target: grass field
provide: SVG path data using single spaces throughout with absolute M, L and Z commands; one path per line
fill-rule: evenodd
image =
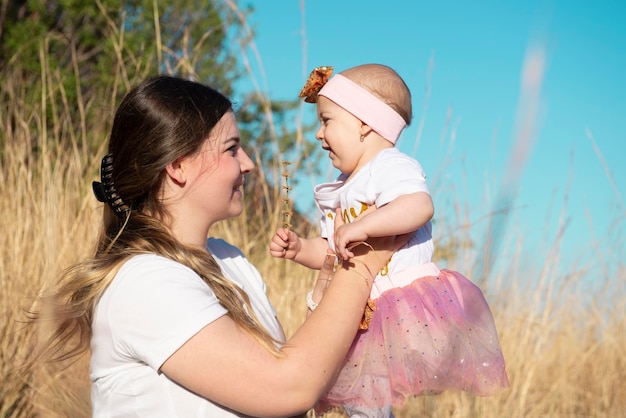
M 89 383 L 86 357 L 74 363 L 51 367 L 41 364 L 28 373 L 20 368 L 36 347 L 40 332 L 45 332 L 45 323 L 40 330 L 24 325 L 24 310 L 36 302 L 34 296 L 52 280 L 60 269 L 90 254 L 99 228 L 100 216 L 99 205 L 91 195 L 90 182 L 97 178 L 100 159 L 105 152 L 92 144 L 105 144 L 110 114 L 90 125 L 88 139 L 85 130 L 72 128 L 76 110 L 64 106 L 53 82 L 38 106 L 26 102 L 22 79 L 5 79 L 0 101 L 0 129 L 3 133 L 0 154 L 0 347 L 0 417 L 80 417 L 89 415 Z M 500 270 L 492 271 L 489 281 L 481 282 L 495 316 L 512 386 L 497 396 L 482 398 L 453 393 L 414 399 L 395 414 L 399 417 L 626 417 L 626 261 L 606 260 L 607 264 L 585 270 L 564 271 L 556 267 L 561 256 L 556 236 L 554 248 L 539 264 L 526 260 L 516 251 L 517 237 L 504 235 L 503 239 L 512 249 L 510 259 L 501 261 Z M 263 227 L 251 229 L 247 220 L 254 216 L 255 210 L 248 206 L 246 216 L 216 226 L 212 233 L 240 247 L 258 267 L 268 284 L 270 297 L 288 334 L 295 332 L 305 315 L 304 297 L 312 283 L 315 274 L 298 266 L 269 258 L 266 245 L 275 228 L 282 223 L 281 197 L 270 184 L 264 184 L 270 209 L 257 224 Z M 447 244 L 446 253 L 454 255 L 445 264 L 473 278 L 475 250 L 459 243 Z M 462 223 L 460 219 L 445 219 L 446 224 L 453 227 Z M 44 71 L 45 79 L 54 79 L 53 74 Z M 590 276 L 595 286 L 588 286 Z

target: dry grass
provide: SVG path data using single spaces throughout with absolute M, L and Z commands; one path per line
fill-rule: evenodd
M 96 176 L 102 150 L 91 150 L 82 128 L 72 129 L 76 114 L 63 105 L 60 83 L 45 82 L 54 79 L 53 72 L 46 68 L 42 71 L 41 94 L 38 103 L 24 103 L 25 93 L 23 80 L 5 78 L 0 96 L 0 129 L 3 133 L 0 174 L 0 371 L 0 417 L 76 417 L 89 415 L 89 390 L 86 357 L 73 364 L 51 368 L 40 365 L 31 373 L 20 368 L 36 346 L 39 330 L 25 326 L 23 309 L 34 303 L 34 297 L 62 268 L 90 253 L 98 229 L 100 205 L 92 198 L 89 185 Z M 560 272 L 555 268 L 560 256 L 557 236 L 551 252 L 537 266 L 528 260 L 521 260 L 514 241 L 509 237 L 507 253 L 513 254 L 501 271 L 492 271 L 493 280 L 484 284 L 498 327 L 512 387 L 494 397 L 478 398 L 456 393 L 414 399 L 395 414 L 399 417 L 625 417 L 626 385 L 622 375 L 626 369 L 626 290 L 624 286 L 626 267 L 622 259 L 594 269 L 594 282 L 602 284 L 589 291 L 582 279 L 589 272 L 573 271 Z M 258 267 L 268 284 L 268 291 L 288 334 L 294 333 L 305 316 L 304 296 L 315 276 L 302 267 L 272 259 L 265 250 L 271 234 L 283 221 L 280 191 L 265 182 L 263 195 L 271 210 L 257 223 L 263 227 L 252 230 L 246 221 L 255 209 L 248 207 L 246 216 L 218 225 L 212 232 L 241 247 Z M 475 254 L 460 244 L 452 266 L 471 277 L 475 267 L 471 263 Z M 95 143 L 104 143 L 110 118 L 102 117 L 99 123 L 91 123 L 88 130 L 92 138 L 102 138 Z M 465 219 L 446 219 L 447 225 L 464 225 Z M 260 171 L 262 178 L 280 178 L 280 174 Z M 36 154 L 32 151 L 35 144 L 41 147 Z

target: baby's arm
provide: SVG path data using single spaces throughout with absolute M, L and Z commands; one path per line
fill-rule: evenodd
M 323 264 L 328 246 L 327 240 L 321 237 L 307 239 L 301 238 L 294 232 L 285 228 L 278 228 L 269 245 L 270 254 L 276 258 L 281 258 L 290 259 L 306 267 L 319 270 Z
M 353 256 L 352 252 L 347 249 L 351 243 L 365 241 L 370 237 L 378 237 L 399 235 L 415 231 L 428 222 L 434 216 L 434 208 L 430 194 L 423 192 L 417 192 L 412 194 L 402 195 L 374 211 L 361 216 L 351 223 L 343 225 L 335 232 L 335 251 L 339 257 L 345 260 Z

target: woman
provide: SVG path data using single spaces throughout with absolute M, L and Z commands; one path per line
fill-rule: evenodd
M 221 240 L 206 238 L 213 223 L 240 215 L 244 176 L 255 168 L 242 146 L 230 101 L 219 92 L 198 83 L 167 76 L 150 77 L 128 93 L 117 110 L 109 141 L 108 154 L 102 159 L 102 182 L 94 182 L 94 194 L 105 204 L 103 229 L 94 257 L 67 269 L 53 293 L 63 316 L 48 347 L 51 358 L 66 358 L 91 349 L 92 404 L 94 417 L 141 416 L 176 417 L 289 416 L 309 410 L 332 382 L 355 336 L 372 283 L 373 275 L 406 239 L 384 238 L 356 248 L 356 257 L 332 273 L 333 256 L 329 256 L 317 280 L 332 280 L 319 307 L 287 342 L 258 273 L 238 249 Z

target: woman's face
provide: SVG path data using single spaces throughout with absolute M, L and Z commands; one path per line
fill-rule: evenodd
M 193 208 L 193 212 L 197 212 L 199 216 L 207 220 L 210 225 L 218 221 L 238 216 L 242 211 L 242 189 L 244 182 L 244 175 L 254 169 L 254 164 L 247 154 L 241 147 L 239 133 L 234 114 L 230 110 L 220 120 L 202 146 L 200 151 L 188 162 L 189 178 L 191 182 L 188 193 L 186 197 Z

